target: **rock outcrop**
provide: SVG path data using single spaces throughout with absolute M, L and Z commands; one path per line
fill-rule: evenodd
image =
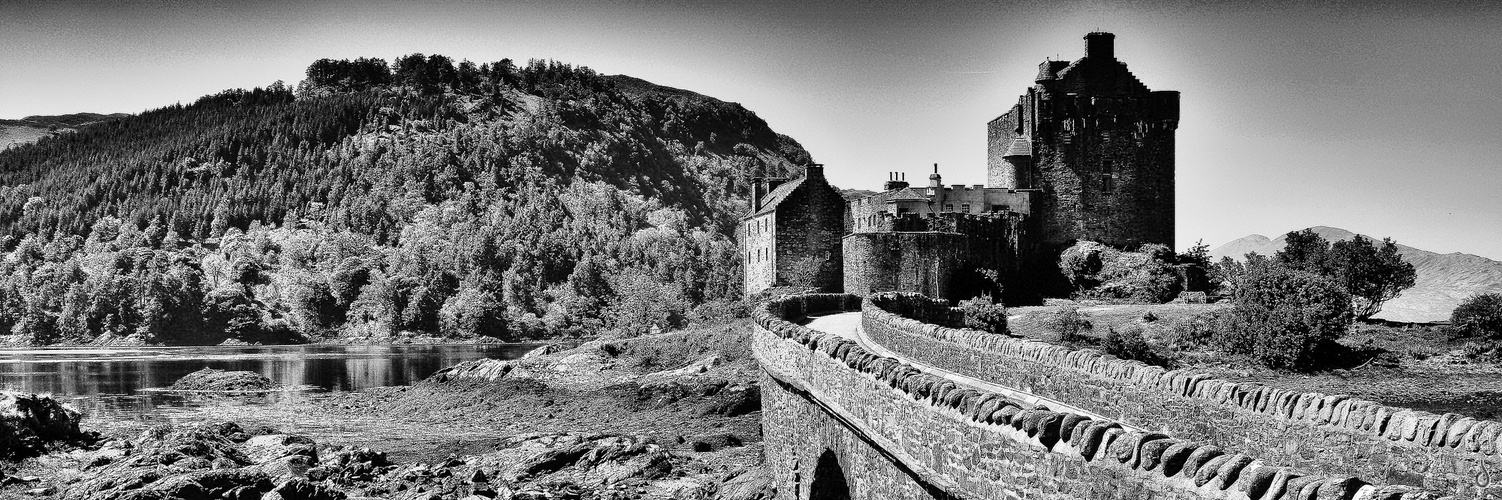
M 175 382 L 169 389 L 179 391 L 215 391 L 238 392 L 270 391 L 278 389 L 280 386 L 265 376 L 258 373 L 247 371 L 227 371 L 209 368 L 205 368 L 184 376 Z
M 79 430 L 80 413 L 70 406 L 59 402 L 48 396 L 4 391 L 0 393 L 0 459 L 18 459 L 41 454 L 56 446 L 90 441 L 93 437 Z

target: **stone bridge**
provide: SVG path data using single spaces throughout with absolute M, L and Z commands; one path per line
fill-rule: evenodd
M 879 295 L 870 300 L 844 294 L 814 294 L 786 297 L 763 304 L 755 311 L 753 350 L 761 365 L 766 459 L 779 500 L 812 499 L 1224 498 L 1229 499 L 1343 499 L 1502 498 L 1502 423 L 1395 408 L 1341 395 L 1290 392 L 1251 383 L 1233 383 L 1189 371 L 1170 371 L 1090 350 L 1074 350 L 1043 342 L 939 326 L 914 320 L 939 309 L 917 296 Z

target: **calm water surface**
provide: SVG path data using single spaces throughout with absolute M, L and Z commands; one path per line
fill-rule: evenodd
M 349 391 L 381 386 L 407 385 L 422 380 L 437 371 L 457 363 L 482 358 L 515 359 L 536 346 L 532 345 L 417 345 L 369 346 L 304 345 L 300 346 L 241 346 L 35 349 L 29 350 L 0 350 L 0 388 L 31 393 L 48 393 L 74 404 L 92 418 L 151 421 L 171 421 L 176 414 L 207 404 L 259 404 L 307 397 L 319 391 Z M 222 396 L 156 392 L 149 389 L 168 387 L 183 375 L 205 368 L 258 372 L 290 389 L 259 396 Z

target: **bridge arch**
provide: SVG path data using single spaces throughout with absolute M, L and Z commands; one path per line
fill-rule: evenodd
M 827 449 L 819 456 L 810 487 L 808 500 L 851 500 L 850 488 L 846 473 L 834 451 Z

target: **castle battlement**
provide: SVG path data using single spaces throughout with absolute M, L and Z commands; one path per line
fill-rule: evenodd
M 917 232 L 922 231 L 955 233 L 969 235 L 978 235 L 986 233 L 1007 231 L 1023 221 L 1025 216 L 1019 212 L 1007 211 L 972 214 L 968 213 L 930 213 L 922 214 L 910 213 L 896 214 L 885 212 L 876 214 L 875 222 L 858 232 Z

